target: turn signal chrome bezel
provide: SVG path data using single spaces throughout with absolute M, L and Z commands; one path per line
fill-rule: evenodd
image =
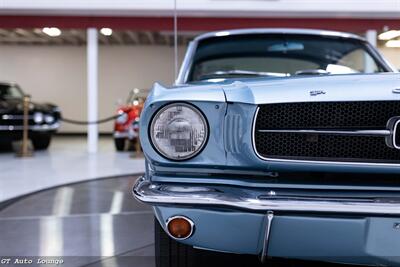
M 166 231 L 168 235 L 172 238 L 176 240 L 185 240 L 189 238 L 193 235 L 195 226 L 194 222 L 190 219 L 184 216 L 178 215 L 176 215 L 168 218 L 166 224 Z M 189 231 L 182 236 L 180 236 L 175 233 L 175 236 L 172 229 L 171 228 L 175 222 L 176 224 L 183 223 L 187 223 L 190 229 L 189 230 Z

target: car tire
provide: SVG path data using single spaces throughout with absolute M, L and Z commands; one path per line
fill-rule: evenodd
M 125 147 L 125 138 L 114 138 L 115 147 L 117 151 L 124 151 Z
M 46 150 L 49 146 L 51 142 L 51 135 L 49 134 L 37 134 L 32 137 L 31 140 L 34 150 Z
M 157 219 L 154 219 L 155 233 L 155 245 L 156 267 L 219 267 L 223 266 L 238 267 L 244 267 L 253 266 L 251 267 L 272 266 L 274 267 L 293 266 L 279 263 L 275 264 L 274 262 L 268 261 L 264 266 L 256 255 L 245 255 L 217 252 L 200 249 L 196 249 L 190 246 L 178 242 L 171 238 L 164 230 Z
M 196 249 L 190 246 L 178 242 L 171 238 L 164 230 L 156 218 L 154 219 L 155 233 L 155 245 L 156 267 L 218 267 L 225 266 L 236 267 L 261 266 L 256 256 L 241 255 L 204 250 L 200 249 Z
M 155 217 L 154 221 L 155 229 L 155 249 L 156 263 L 156 267 L 190 267 L 199 266 L 195 264 L 195 259 L 199 251 L 191 247 L 178 242 L 172 239 L 164 230 L 161 226 L 157 219 Z
M 133 139 L 129 141 L 129 151 L 136 152 L 136 144 L 137 140 L 135 139 Z

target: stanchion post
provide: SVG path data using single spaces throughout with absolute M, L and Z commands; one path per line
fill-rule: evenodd
M 29 148 L 29 139 L 28 135 L 29 127 L 29 113 L 30 97 L 29 95 L 25 95 L 23 99 L 23 132 L 22 145 L 21 145 L 17 154 L 18 157 L 29 157 L 34 156 L 32 152 Z
M 138 136 L 137 141 L 135 147 L 136 152 L 135 156 L 137 157 L 141 157 L 142 155 L 141 148 L 140 139 Z

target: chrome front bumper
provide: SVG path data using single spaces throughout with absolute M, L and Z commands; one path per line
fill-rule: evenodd
M 31 131 L 35 131 L 39 132 L 44 131 L 53 131 L 57 130 L 60 126 L 60 124 L 58 123 L 54 123 L 52 124 L 33 125 L 29 125 L 28 129 Z M 24 127 L 22 126 L 24 125 L 0 125 L 0 131 L 22 131 Z
M 113 135 L 115 139 L 116 138 L 128 138 L 129 136 L 129 135 L 128 131 L 122 131 L 124 132 L 118 131 L 114 131 Z
M 133 131 L 128 130 L 126 131 L 115 131 L 113 135 L 115 139 L 116 138 L 127 138 L 131 140 L 135 139 L 133 138 L 138 138 L 138 134 Z
M 234 187 L 226 187 L 215 185 L 182 185 L 163 183 L 152 183 L 142 177 L 137 180 L 134 186 L 133 191 L 135 198 L 142 202 L 153 205 L 187 205 L 194 206 L 198 205 L 211 206 L 217 206 L 254 211 L 272 211 L 324 213 L 366 214 L 373 215 L 400 215 L 400 198 L 381 198 L 377 199 L 369 198 L 339 198 L 280 196 L 273 191 L 258 189 L 253 189 Z

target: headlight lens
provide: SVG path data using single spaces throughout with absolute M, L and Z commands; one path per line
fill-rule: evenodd
M 45 114 L 44 119 L 47 124 L 52 124 L 55 120 L 54 116 L 50 115 L 46 115 Z
M 43 123 L 44 118 L 43 113 L 40 112 L 36 112 L 35 114 L 34 112 L 33 119 L 36 124 L 39 124 Z
M 121 114 L 118 118 L 117 116 L 116 122 L 122 124 L 126 123 L 128 119 L 128 114 L 124 112 L 125 113 L 121 113 Z
M 151 140 L 157 151 L 164 156 L 173 160 L 184 160 L 192 157 L 199 153 L 207 141 L 208 133 L 208 128 L 206 120 L 200 111 L 189 104 L 181 103 L 177 103 L 168 105 L 159 110 L 151 122 L 150 133 Z

